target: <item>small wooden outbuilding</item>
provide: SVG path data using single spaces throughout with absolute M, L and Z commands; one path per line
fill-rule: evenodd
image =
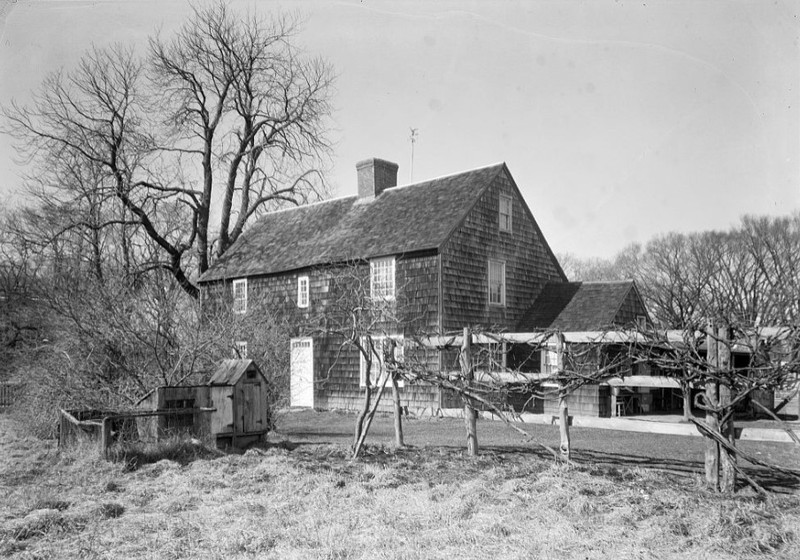
M 268 404 L 269 382 L 253 360 L 228 359 L 221 362 L 209 381 L 205 385 L 193 386 L 163 386 L 156 389 L 139 403 L 141 409 L 156 411 L 173 411 L 177 413 L 139 420 L 139 434 L 156 440 L 179 432 L 200 435 L 207 434 L 215 438 L 218 446 L 242 447 L 254 443 L 263 437 L 273 426 Z M 176 414 L 182 410 L 186 410 L 187 414 Z
M 271 420 L 268 405 L 269 382 L 253 360 L 230 359 L 222 361 L 208 383 L 211 403 L 216 410 L 211 417 L 211 433 L 216 434 L 218 446 L 228 444 L 233 447 L 240 447 L 261 439 L 271 429 Z

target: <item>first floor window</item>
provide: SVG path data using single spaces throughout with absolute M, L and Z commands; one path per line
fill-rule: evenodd
M 248 352 L 248 345 L 247 341 L 234 341 L 232 356 L 235 359 L 246 359 Z
M 299 308 L 309 308 L 309 276 L 302 276 L 298 278 L 298 285 L 297 304 Z
M 237 280 L 234 280 L 232 284 L 233 302 L 233 312 L 237 314 L 244 314 L 247 310 L 247 294 L 248 288 L 247 283 L 247 279 L 241 279 Z
M 541 372 L 548 374 L 557 373 L 559 369 L 558 358 L 558 353 L 556 350 L 546 349 L 548 350 L 543 350 L 541 354 L 542 358 L 542 365 Z
M 404 342 L 402 335 L 394 336 L 375 336 L 362 338 L 362 346 L 371 356 L 371 366 L 367 372 L 367 360 L 361 352 L 361 364 L 360 387 L 366 386 L 367 375 L 369 374 L 370 386 L 374 387 L 382 385 L 385 376 L 391 372 L 392 364 L 402 364 L 404 360 L 404 352 L 403 348 Z M 403 381 L 398 379 L 398 385 L 403 387 Z
M 488 277 L 489 299 L 489 304 L 493 305 L 504 306 L 506 299 L 505 266 L 505 262 L 490 260 L 488 264 Z
M 372 299 L 379 300 L 394 300 L 395 296 L 395 257 L 387 257 L 385 258 L 373 259 L 370 263 L 370 290 Z

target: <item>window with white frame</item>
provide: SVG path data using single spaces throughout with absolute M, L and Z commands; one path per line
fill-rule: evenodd
M 512 232 L 513 198 L 507 195 L 499 194 L 499 230 L 505 232 Z
M 488 265 L 488 278 L 489 300 L 489 305 L 505 306 L 506 300 L 505 263 L 501 261 L 489 260 Z
M 394 300 L 395 296 L 395 257 L 386 257 L 384 258 L 374 259 L 370 261 L 370 291 L 372 299 L 379 300 Z
M 391 369 L 389 366 L 391 362 L 387 363 L 390 358 L 398 365 L 404 362 L 404 340 L 402 334 L 394 336 L 375 336 L 362 338 L 362 347 L 371 354 L 371 367 L 369 373 L 371 387 L 381 386 L 385 377 Z M 367 361 L 362 352 L 360 359 L 360 387 L 366 387 Z M 403 380 L 398 380 L 398 386 L 404 386 Z
M 247 310 L 247 295 L 248 290 L 247 279 L 240 279 L 238 280 L 233 280 L 232 286 L 233 302 L 233 312 L 237 314 L 244 314 Z
M 233 346 L 232 359 L 246 359 L 248 356 L 248 345 L 247 341 L 234 341 Z
M 558 352 L 552 349 L 548 349 L 541 352 L 542 366 L 542 373 L 550 374 L 557 373 L 559 369 L 558 358 Z
M 297 304 L 299 308 L 309 308 L 309 276 L 302 276 L 298 277 L 297 292 Z

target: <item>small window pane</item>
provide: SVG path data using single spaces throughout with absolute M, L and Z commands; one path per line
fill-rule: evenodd
M 370 285 L 372 298 L 377 299 L 392 300 L 395 296 L 395 260 L 392 256 L 387 258 L 375 259 L 370 262 L 371 280 Z
M 501 194 L 499 198 L 499 227 L 500 231 L 508 232 L 512 232 L 512 220 L 513 210 L 512 212 L 513 205 L 511 197 Z
M 308 276 L 298 277 L 298 295 L 297 297 L 298 307 L 303 308 L 307 308 L 309 305 L 309 280 Z
M 489 293 L 489 303 L 493 305 L 505 305 L 505 263 L 497 261 L 489 261 L 489 271 L 488 275 Z
M 233 309 L 234 313 L 243 314 L 247 312 L 247 279 L 242 279 L 240 280 L 234 280 L 232 285 L 233 299 Z

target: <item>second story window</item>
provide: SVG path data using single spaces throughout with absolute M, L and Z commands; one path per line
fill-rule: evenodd
M 370 292 L 372 299 L 381 300 L 395 300 L 395 257 L 378 258 L 370 261 Z
M 244 314 L 247 310 L 247 295 L 248 290 L 247 279 L 241 279 L 239 280 L 234 280 L 232 284 L 233 304 L 233 312 L 237 314 Z
M 506 300 L 505 263 L 501 261 L 488 260 L 488 273 L 489 305 L 505 306 Z
M 298 278 L 297 291 L 297 306 L 300 308 L 309 308 L 309 276 L 302 276 Z
M 232 359 L 247 359 L 248 355 L 248 345 L 247 341 L 235 341 L 233 344 Z
M 500 194 L 499 199 L 499 230 L 503 232 L 512 232 L 513 199 L 509 196 Z

